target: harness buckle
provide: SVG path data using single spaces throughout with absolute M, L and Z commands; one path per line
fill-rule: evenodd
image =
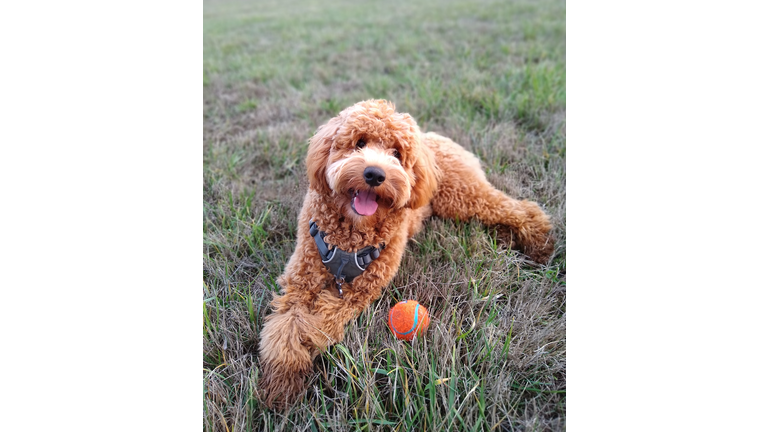
M 345 282 L 345 278 L 346 277 L 342 276 L 341 277 L 337 277 L 335 278 L 336 286 L 338 293 L 340 299 L 344 299 L 343 298 L 342 284 Z

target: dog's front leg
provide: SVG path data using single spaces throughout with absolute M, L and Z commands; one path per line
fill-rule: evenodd
M 266 317 L 264 326 L 260 336 L 260 365 L 259 396 L 264 403 L 271 408 L 283 409 L 294 402 L 296 398 L 305 388 L 305 380 L 312 369 L 312 361 L 317 352 L 314 346 L 317 335 L 315 321 L 307 309 L 302 306 L 295 306 L 282 313 L 276 312 Z M 276 300 L 286 299 L 284 295 Z
M 355 278 L 351 286 L 344 284 L 342 297 L 328 282 L 333 278 L 319 259 L 313 244 L 299 240 L 299 246 L 279 281 L 285 293 L 272 301 L 273 313 L 267 317 L 261 333 L 260 350 L 261 377 L 259 383 L 261 400 L 271 408 L 283 408 L 291 404 L 306 389 L 305 380 L 312 370 L 312 363 L 315 357 L 329 346 L 342 341 L 345 326 L 381 295 L 381 289 L 389 283 L 395 275 L 400 264 L 407 240 L 407 226 L 403 226 L 390 241 L 377 259 L 373 261 L 363 274 Z
M 325 290 L 318 295 L 313 313 L 316 318 L 328 345 L 340 342 L 343 338 L 345 328 L 348 322 L 356 317 L 374 301 L 381 296 L 381 290 L 390 283 L 396 274 L 402 259 L 408 237 L 408 225 L 403 225 L 381 253 L 378 259 L 374 260 L 362 274 L 354 279 L 350 288 L 346 283 L 341 298 L 335 290 Z
M 271 303 L 273 312 L 265 318 L 260 337 L 259 347 L 260 359 L 259 398 L 270 408 L 282 409 L 293 403 L 298 395 L 305 390 L 305 380 L 312 370 L 312 361 L 319 352 L 319 348 L 327 345 L 326 338 L 319 329 L 318 320 L 312 311 L 318 294 L 332 279 L 320 258 L 308 232 L 307 223 L 302 223 L 299 229 L 297 247 L 284 272 L 277 281 L 283 289 L 280 295 L 275 297 Z
M 261 376 L 259 383 L 259 397 L 269 408 L 282 409 L 293 403 L 306 389 L 305 380 L 311 373 L 314 358 L 329 346 L 339 342 L 343 339 L 345 327 L 349 321 L 358 316 L 370 303 L 381 295 L 381 288 L 389 283 L 396 273 L 397 265 L 388 265 L 383 251 L 379 258 L 371 264 L 365 272 L 354 280 L 352 286 L 344 283 L 342 296 L 331 286 L 320 291 L 314 298 L 313 307 L 309 309 L 305 308 L 301 302 L 295 304 L 293 296 L 288 294 L 274 299 L 273 304 L 275 312 L 266 317 L 264 326 L 261 333 L 260 352 Z M 393 251 L 388 254 L 398 265 L 403 253 Z M 288 303 L 294 303 L 291 307 L 283 306 Z

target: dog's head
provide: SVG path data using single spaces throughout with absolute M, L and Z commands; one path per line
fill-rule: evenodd
M 393 104 L 383 100 L 368 100 L 356 104 L 344 110 L 326 124 L 320 127 L 310 141 L 306 165 L 311 188 L 318 192 L 333 196 L 335 202 L 340 203 L 340 211 L 358 220 L 377 214 L 381 216 L 393 209 L 405 207 L 418 208 L 428 204 L 437 188 L 439 174 L 432 152 L 422 147 L 419 128 L 413 118 L 407 113 L 397 113 Z

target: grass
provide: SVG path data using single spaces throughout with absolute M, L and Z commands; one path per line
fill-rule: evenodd
M 203 328 L 204 430 L 297 430 L 302 431 L 393 430 L 449 430 L 496 431 L 565 429 L 566 372 L 565 25 L 565 1 L 495 1 L 355 2 L 349 1 L 251 2 L 231 0 L 204 4 Z M 344 340 L 319 357 L 305 396 L 295 408 L 283 414 L 266 410 L 253 396 L 259 378 L 258 337 L 271 295 L 279 289 L 275 281 L 294 250 L 297 214 L 307 185 L 304 169 L 307 141 L 316 128 L 347 106 L 370 97 L 394 100 L 399 111 L 412 113 L 423 130 L 447 135 L 481 157 L 489 180 L 508 194 L 541 202 L 553 217 L 557 242 L 555 256 L 547 266 L 532 267 L 516 252 L 502 247 L 492 227 L 432 218 L 409 245 L 398 274 L 380 299 L 349 325 Z M 392 304 L 406 298 L 416 299 L 428 308 L 433 319 L 426 337 L 411 344 L 397 341 L 387 332 L 385 315 Z

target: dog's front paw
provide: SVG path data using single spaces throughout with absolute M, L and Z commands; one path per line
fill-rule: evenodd
M 293 404 L 305 389 L 305 381 L 311 370 L 312 364 L 311 362 L 301 365 L 297 363 L 289 364 L 283 364 L 266 361 L 261 364 L 257 395 L 259 400 L 271 409 L 276 410 L 284 410 Z
M 257 395 L 262 402 L 272 409 L 284 409 L 291 405 L 305 389 L 305 380 L 312 370 L 312 361 L 319 351 L 313 347 L 318 343 L 313 338 L 314 334 L 309 323 L 313 321 L 313 317 L 300 310 L 293 310 L 286 313 L 273 313 L 266 318 L 264 327 L 261 332 L 260 349 L 260 376 Z

